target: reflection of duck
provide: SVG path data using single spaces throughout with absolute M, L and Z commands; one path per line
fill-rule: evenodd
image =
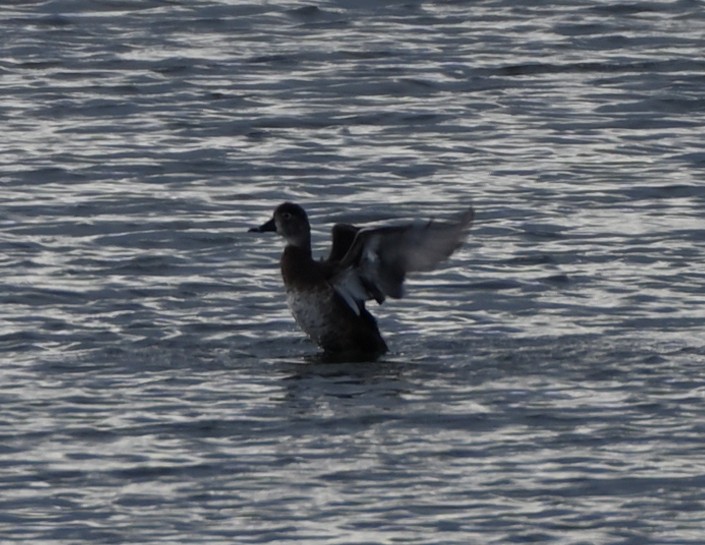
M 332 245 L 329 257 L 319 262 L 312 258 L 310 228 L 307 214 L 301 206 L 286 202 L 277 207 L 271 219 L 259 227 L 250 229 L 251 232 L 278 232 L 287 242 L 281 258 L 281 270 L 290 309 L 296 321 L 309 337 L 329 355 L 359 360 L 375 359 L 387 351 L 387 346 L 381 336 L 375 319 L 365 307 L 365 301 L 374 299 L 381 304 L 386 297 L 399 298 L 403 297 L 403 283 L 408 272 L 431 270 L 448 257 L 460 246 L 473 219 L 474 213 L 471 207 L 454 221 L 446 223 L 431 221 L 376 228 L 361 228 L 347 224 L 335 224 L 332 231 Z

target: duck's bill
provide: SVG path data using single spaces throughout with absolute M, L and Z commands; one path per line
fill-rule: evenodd
M 255 232 L 259 233 L 266 232 L 276 232 L 276 225 L 273 217 L 268 221 L 262 225 L 258 227 L 249 228 L 248 232 Z

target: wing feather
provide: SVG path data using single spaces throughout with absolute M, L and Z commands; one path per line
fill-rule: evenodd
M 404 283 L 407 273 L 429 271 L 446 259 L 461 245 L 474 218 L 474 210 L 470 208 L 454 220 L 449 222 L 426 221 L 399 226 L 375 228 L 365 228 L 357 230 L 347 252 L 339 261 L 332 282 L 336 290 L 357 314 L 361 313 L 359 303 L 372 299 L 382 304 L 386 297 L 401 298 L 404 294 Z

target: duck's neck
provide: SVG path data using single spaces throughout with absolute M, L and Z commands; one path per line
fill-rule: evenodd
M 298 243 L 293 243 L 289 241 L 284 250 L 284 254 L 290 257 L 290 259 L 305 260 L 312 260 L 312 253 L 310 241 L 310 237 L 308 239 L 301 241 Z
M 287 289 L 300 288 L 303 286 L 315 285 L 316 275 L 318 268 L 317 263 L 313 260 L 310 245 L 300 246 L 289 244 L 284 249 L 281 261 L 281 272 L 284 283 Z
M 286 241 L 287 243 L 285 250 L 292 249 L 293 252 L 298 253 L 311 259 L 312 252 L 311 251 L 311 238 L 309 233 L 301 234 L 294 237 L 287 237 Z

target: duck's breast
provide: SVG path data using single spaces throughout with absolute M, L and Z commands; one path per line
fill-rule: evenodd
M 301 329 L 319 345 L 326 336 L 332 326 L 333 298 L 333 292 L 331 288 L 327 287 L 319 289 L 293 290 L 287 290 L 287 302 L 293 316 Z

